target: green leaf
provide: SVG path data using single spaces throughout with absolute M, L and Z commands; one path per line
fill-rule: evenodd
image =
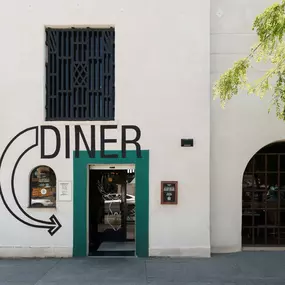
M 262 98 L 270 91 L 272 91 L 272 99 L 268 111 L 275 105 L 276 115 L 279 119 L 285 120 L 285 44 L 284 40 L 285 30 L 285 0 L 283 0 L 279 3 L 275 3 L 266 9 L 259 15 L 255 18 L 252 29 L 255 30 L 258 36 L 258 42 L 252 47 L 248 56 L 235 62 L 233 66 L 220 76 L 219 80 L 216 81 L 213 88 L 214 99 L 219 98 L 223 109 L 226 104 L 233 96 L 238 94 L 242 89 L 246 90 L 248 94 L 254 94 Z M 247 76 L 248 71 L 252 66 L 253 61 L 257 63 L 265 62 L 271 65 L 269 69 L 254 83 L 249 82 Z

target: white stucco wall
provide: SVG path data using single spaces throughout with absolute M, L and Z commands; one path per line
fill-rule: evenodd
M 112 124 L 133 124 L 139 126 L 142 132 L 141 144 L 143 149 L 150 149 L 150 218 L 149 225 L 150 255 L 209 256 L 210 252 L 209 189 L 210 123 L 210 0 L 191 1 L 187 0 L 171 1 L 155 0 L 101 0 L 69 1 L 65 0 L 31 1 L 9 0 L 0 11 L 0 30 L 3 41 L 1 45 L 0 86 L 0 129 L 1 133 L 0 146 L 1 153 L 12 137 L 27 127 L 44 124 L 45 80 L 44 66 L 45 62 L 45 26 L 97 26 L 114 25 L 116 30 L 116 119 Z M 28 176 L 32 168 L 39 164 L 47 164 L 55 170 L 58 180 L 72 180 L 72 160 L 65 160 L 63 151 L 55 160 L 41 161 L 39 148 L 30 152 L 20 163 L 16 177 L 16 190 L 20 203 L 28 213 L 37 218 L 48 220 L 51 214 L 56 214 L 63 226 L 55 236 L 50 237 L 45 230 L 29 227 L 17 221 L 0 202 L 0 256 L 68 256 L 72 255 L 73 233 L 73 202 L 58 202 L 56 210 L 48 209 L 27 209 L 28 201 Z M 10 187 L 10 170 L 17 155 L 32 138 L 28 137 L 16 146 L 9 159 L 3 163 L 0 179 L 4 194 L 11 208 L 27 221 L 18 211 L 12 199 Z M 179 201 L 177 206 L 160 206 L 160 180 L 177 180 L 179 184 Z M 194 148 L 180 148 L 180 138 L 194 138 Z M 214 114 L 220 120 L 229 113 L 221 112 L 213 104 Z M 223 146 L 219 144 L 219 138 L 212 137 L 219 153 Z M 229 134 L 233 129 L 229 119 L 225 124 L 229 129 Z M 213 128 L 219 132 L 221 125 L 213 123 Z M 63 129 L 65 122 L 53 124 Z M 87 122 L 75 122 L 82 125 L 89 129 Z M 120 149 L 120 145 L 113 144 L 112 149 Z M 218 198 L 211 201 L 214 207 L 218 202 Z M 214 223 L 221 216 L 214 214 Z M 235 111 L 230 113 L 231 118 L 238 109 L 235 105 Z M 213 237 L 218 235 L 213 231 Z M 211 158 L 219 157 L 214 154 Z M 214 179 L 213 186 L 217 184 Z
M 274 110 L 268 115 L 270 95 L 261 100 L 254 96 L 241 95 L 232 99 L 225 110 L 221 109 L 218 101 L 213 101 L 211 105 L 211 244 L 213 252 L 229 252 L 241 250 L 241 224 L 242 178 L 245 167 L 252 156 L 262 147 L 268 144 L 285 138 L 285 123 L 276 119 Z M 276 1 L 260 0 L 243 1 L 225 0 L 211 0 L 211 79 L 212 83 L 228 68 L 232 66 L 234 61 L 248 54 L 251 46 L 256 41 L 256 37 L 251 28 L 255 16 Z M 254 78 L 261 75 L 265 68 L 261 66 L 254 69 L 250 76 Z

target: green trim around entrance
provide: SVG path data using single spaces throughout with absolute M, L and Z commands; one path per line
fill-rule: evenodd
M 142 150 L 142 158 L 137 158 L 136 151 L 131 150 L 127 152 L 126 158 L 121 158 L 121 151 L 104 151 L 108 154 L 118 154 L 118 158 L 101 158 L 98 150 L 95 158 L 90 158 L 87 151 L 80 151 L 79 158 L 75 158 L 75 153 L 73 153 L 73 181 L 74 185 L 73 204 L 73 256 L 76 257 L 88 256 L 87 231 L 87 214 L 87 195 L 88 187 L 87 183 L 88 173 L 88 165 L 93 164 L 135 164 L 136 194 L 136 255 L 139 257 L 148 257 L 149 253 L 149 150 Z

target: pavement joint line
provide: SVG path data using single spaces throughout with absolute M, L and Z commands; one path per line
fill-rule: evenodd
M 48 269 L 46 273 L 44 273 L 42 277 L 33 285 L 35 285 L 39 284 L 40 281 L 53 269 L 60 263 L 61 260 L 62 262 L 62 258 L 61 258 L 55 262 L 51 267 L 51 268 Z

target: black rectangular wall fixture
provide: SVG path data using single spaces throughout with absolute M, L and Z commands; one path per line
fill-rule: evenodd
M 181 147 L 193 147 L 194 143 L 194 140 L 192 139 L 181 139 Z

